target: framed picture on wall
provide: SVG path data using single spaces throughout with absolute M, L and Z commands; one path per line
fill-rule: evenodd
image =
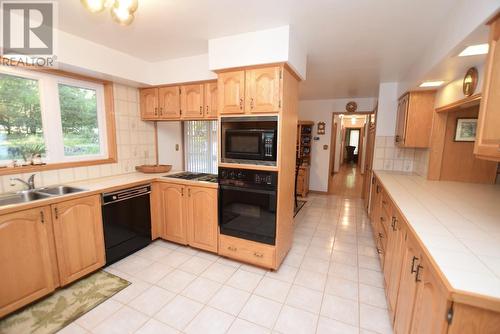
M 461 142 L 474 142 L 476 137 L 477 118 L 457 118 L 456 130 L 455 135 L 454 141 Z

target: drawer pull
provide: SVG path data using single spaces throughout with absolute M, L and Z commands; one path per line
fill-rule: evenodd
M 232 246 L 228 246 L 227 249 L 231 251 L 237 251 L 237 248 Z
M 392 218 L 392 222 L 391 226 L 393 231 L 396 231 L 396 224 L 397 220 L 396 217 L 393 216 Z
M 377 247 L 376 249 L 378 254 L 382 254 L 382 250 Z
M 416 271 L 415 282 L 421 282 L 421 280 L 419 276 L 419 275 L 421 271 L 422 268 L 423 270 L 423 266 L 419 265 L 418 264 Z
M 379 232 L 378 234 L 381 239 L 384 238 L 383 234 Z
M 411 273 L 415 273 L 418 271 L 415 268 L 415 263 L 418 259 L 418 257 L 414 256 L 413 256 L 412 260 L 411 269 Z
M 254 256 L 261 258 L 264 256 L 262 253 L 254 252 Z

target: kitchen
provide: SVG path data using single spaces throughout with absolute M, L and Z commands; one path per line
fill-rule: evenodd
M 315 52 L 299 32 L 316 32 L 310 24 L 238 29 L 214 35 L 199 45 L 208 54 L 189 53 L 188 36 L 176 57 L 167 46 L 162 59 L 137 29 L 148 29 L 147 17 L 159 19 L 154 10 L 161 3 L 137 1 L 84 1 L 72 4 L 57 2 L 59 15 L 57 68 L 22 66 L 11 59 L 19 58 L 19 50 L 5 48 L 0 76 L 0 100 L 2 113 L 0 155 L 0 263 L 4 276 L 0 293 L 1 332 L 86 333 L 122 332 L 303 333 L 463 333 L 495 333 L 499 331 L 498 216 L 498 107 L 498 48 L 498 3 L 482 0 L 460 35 L 448 43 L 449 49 L 428 48 L 432 66 L 416 67 L 408 79 L 397 82 L 389 75 L 354 93 L 339 79 L 334 80 L 334 93 L 326 87 L 334 72 L 319 73 L 312 62 Z M 334 159 L 342 140 L 334 141 L 335 114 L 352 115 L 363 114 L 358 143 L 359 195 L 327 192 Z M 449 31 L 439 29 L 438 20 L 453 4 L 443 0 L 436 9 L 433 23 L 420 34 L 444 39 Z M 483 43 L 490 47 L 473 56 L 457 57 L 466 46 Z M 461 1 L 450 20 L 462 20 L 471 9 Z M 352 10 L 351 6 L 316 4 L 314 10 Z M 442 78 L 442 83 L 423 90 L 416 87 Z M 397 7 L 401 16 L 411 17 L 409 8 Z M 75 22 L 69 22 L 62 12 L 75 14 Z M 392 65 L 405 72 L 408 68 L 403 62 Z M 300 12 L 302 5 L 289 3 L 289 7 Z M 417 52 L 418 44 L 401 53 Z M 134 43 L 127 43 L 126 32 L 130 32 Z M 88 56 L 74 51 L 88 49 Z M 252 10 L 263 11 L 260 2 Z M 227 4 L 229 12 L 239 7 Z M 84 25 L 89 31 L 77 33 Z

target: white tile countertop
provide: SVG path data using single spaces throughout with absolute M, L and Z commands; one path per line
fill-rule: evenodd
M 441 181 L 430 181 L 419 175 L 398 172 L 374 171 L 382 184 L 431 255 L 452 287 L 457 290 L 476 293 L 500 299 L 500 185 L 491 185 Z
M 88 179 L 76 182 L 64 183 L 66 185 L 84 189 L 84 191 L 58 196 L 51 197 L 28 202 L 0 206 L 0 214 L 4 214 L 30 208 L 43 206 L 62 201 L 104 192 L 109 192 L 130 187 L 136 186 L 154 181 L 159 181 L 163 182 L 176 183 L 187 185 L 200 186 L 213 188 L 217 188 L 219 184 L 210 182 L 193 180 L 188 180 L 173 178 L 169 178 L 168 175 L 175 174 L 183 171 L 172 171 L 168 172 L 150 174 L 135 172 L 92 179 Z M 8 195 L 8 192 L 0 195 Z

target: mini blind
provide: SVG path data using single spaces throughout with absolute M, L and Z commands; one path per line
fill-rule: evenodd
M 185 162 L 186 170 L 192 172 L 199 172 L 217 174 L 217 129 L 217 121 L 186 121 L 184 124 L 184 136 Z

